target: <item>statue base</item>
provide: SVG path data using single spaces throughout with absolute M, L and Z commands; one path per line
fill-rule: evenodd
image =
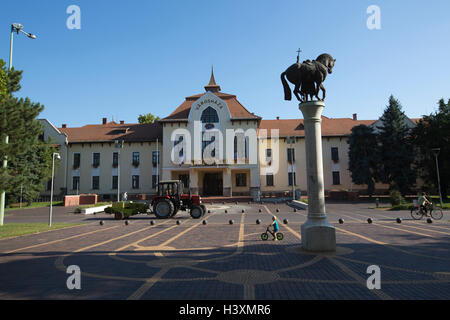
M 329 223 L 326 218 L 322 219 L 308 219 L 301 227 L 302 244 L 302 248 L 307 251 L 322 252 L 328 252 L 336 250 L 336 232 L 334 226 Z

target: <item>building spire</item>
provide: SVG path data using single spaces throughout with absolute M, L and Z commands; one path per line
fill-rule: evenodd
M 208 86 L 205 86 L 205 90 L 208 91 L 213 92 L 217 92 L 221 90 L 220 86 L 216 84 L 215 78 L 214 75 L 214 70 L 212 65 L 211 76 Z

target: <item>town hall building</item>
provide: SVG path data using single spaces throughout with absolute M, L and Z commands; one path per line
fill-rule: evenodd
M 41 120 L 44 126 L 44 139 L 50 139 L 58 145 L 61 158 L 55 177 L 55 195 L 96 193 L 101 200 L 116 200 L 118 187 L 129 195 L 151 195 L 155 193 L 158 181 L 174 179 L 184 181 L 185 191 L 204 196 L 249 196 L 291 194 L 295 190 L 307 191 L 305 148 L 305 133 L 302 119 L 279 119 L 265 120 L 245 108 L 235 95 L 222 92 L 212 73 L 210 81 L 203 93 L 189 96 L 169 115 L 152 124 L 132 124 L 103 120 L 101 124 L 87 125 L 75 128 L 66 126 L 56 127 L 47 120 Z M 356 114 L 351 118 L 332 119 L 322 116 L 322 141 L 325 190 L 362 190 L 366 187 L 352 185 L 348 164 L 348 138 L 353 127 L 360 125 L 373 125 L 376 120 L 358 120 Z M 48 196 L 50 188 L 42 194 Z

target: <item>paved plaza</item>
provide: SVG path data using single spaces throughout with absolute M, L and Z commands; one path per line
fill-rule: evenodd
M 82 222 L 82 225 L 38 234 L 0 240 L 0 299 L 212 299 L 225 300 L 246 299 L 251 300 L 282 299 L 450 299 L 450 212 L 444 212 L 444 219 L 428 224 L 425 220 L 413 221 L 407 211 L 392 212 L 369 209 L 373 204 L 327 204 L 328 219 L 336 228 L 338 250 L 332 254 L 311 254 L 300 250 L 300 227 L 306 220 L 306 211 L 296 211 L 284 204 L 211 204 L 207 203 L 208 212 L 202 220 L 193 220 L 184 212 L 169 220 L 155 220 L 153 216 L 141 215 L 133 217 L 128 225 L 105 214 L 90 216 L 76 215 L 66 208 L 55 208 L 55 222 Z M 7 213 L 6 222 L 46 222 L 48 208 Z M 270 222 L 272 215 L 277 215 L 284 241 L 262 241 L 260 236 Z M 68 290 L 66 267 L 76 264 L 81 270 L 81 290 Z M 380 266 L 381 273 L 381 290 L 369 290 L 366 283 L 369 276 L 366 269 L 372 265 Z M 397 217 L 403 218 L 401 225 L 395 221 Z M 372 225 L 366 222 L 370 216 L 373 220 Z M 340 218 L 345 220 L 344 224 L 337 223 Z

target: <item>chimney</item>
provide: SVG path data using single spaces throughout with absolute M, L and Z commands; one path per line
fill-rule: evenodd
M 121 119 L 120 124 L 124 124 L 124 120 L 122 120 Z
M 107 124 L 107 118 L 103 118 L 102 121 L 103 126 L 104 125 Z
M 280 117 L 278 116 L 275 118 L 278 120 L 280 120 Z
M 357 115 L 357 113 L 354 113 L 353 115 L 353 119 L 354 121 L 358 120 Z
M 62 124 L 62 128 L 67 128 L 67 124 Z

